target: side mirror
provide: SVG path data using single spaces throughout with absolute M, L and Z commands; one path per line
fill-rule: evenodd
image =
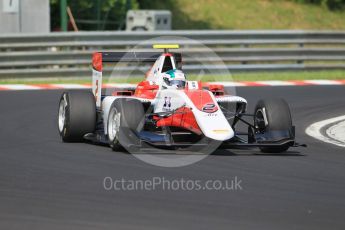
M 137 88 L 143 90 L 158 90 L 159 88 L 159 86 L 149 81 L 143 81 L 139 83 Z

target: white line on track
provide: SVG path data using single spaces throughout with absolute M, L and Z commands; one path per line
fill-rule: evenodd
M 308 135 L 324 142 L 330 143 L 338 146 L 345 147 L 345 116 L 340 116 L 338 117 L 337 117 L 321 121 L 311 124 L 305 131 Z M 334 124 L 325 131 L 326 135 L 321 132 L 321 129 L 332 124 Z
M 134 88 L 138 85 L 137 84 L 133 84 L 121 83 L 108 83 L 104 84 L 105 87 L 109 87 L 122 88 Z
M 60 87 L 66 89 L 87 89 L 91 87 L 89 86 L 88 86 L 80 84 L 50 84 L 55 87 Z
M 286 81 L 255 81 L 258 83 L 271 86 L 290 86 L 295 85 L 294 83 Z
M 246 84 L 244 83 L 238 82 L 234 82 L 228 81 L 230 82 L 210 82 L 206 84 L 219 84 L 224 86 L 225 87 L 234 87 L 238 86 L 238 87 L 242 86 L 246 86 Z
M 327 135 L 333 139 L 334 139 L 342 143 L 345 143 L 345 121 L 340 121 L 342 122 L 337 123 L 337 125 L 332 126 L 326 130 Z
M 9 90 L 40 90 L 41 88 L 37 86 L 30 85 L 18 84 L 7 84 L 3 86 L 5 88 Z

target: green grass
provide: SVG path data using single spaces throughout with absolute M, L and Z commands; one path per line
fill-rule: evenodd
M 321 79 L 336 80 L 340 80 L 345 79 L 345 71 L 303 71 L 301 72 L 278 72 L 262 73 L 240 74 L 234 74 L 233 78 L 237 81 L 245 81 L 266 80 L 316 80 Z
M 200 80 L 204 82 L 215 81 L 254 81 L 277 80 L 315 80 L 319 79 L 336 80 L 341 80 L 345 79 L 345 71 L 312 71 L 290 72 L 266 72 L 258 73 L 237 73 L 230 75 L 207 75 L 200 77 L 201 76 L 189 75 L 187 80 Z M 1 79 L 0 84 L 63 84 L 61 83 L 90 84 L 92 79 L 88 77 L 82 78 L 77 78 L 62 78 L 40 79 L 31 78 L 25 79 Z M 111 82 L 118 83 L 135 83 L 139 82 L 144 79 L 141 77 L 132 77 L 130 78 L 120 78 L 112 79 Z M 105 83 L 109 83 L 107 78 L 103 78 Z
M 172 11 L 173 15 L 173 28 L 176 29 L 311 29 L 340 30 L 345 29 L 345 11 L 335 12 L 329 10 L 325 7 L 309 4 L 303 4 L 288 0 L 196 0 L 151 0 L 146 2 L 145 8 L 150 9 L 167 9 Z

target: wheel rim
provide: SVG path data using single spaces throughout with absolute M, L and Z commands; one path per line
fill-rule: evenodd
M 66 112 L 67 102 L 65 98 L 65 94 L 63 98 L 60 102 L 59 109 L 58 124 L 60 133 L 61 132 L 63 131 L 65 124 L 66 116 Z
M 262 110 L 260 109 L 258 110 L 257 111 L 255 115 L 255 128 L 259 130 L 260 132 L 264 132 L 266 127 L 265 122 L 264 116 Z
M 108 128 L 108 132 L 109 140 L 112 141 L 116 138 L 120 127 L 120 122 L 121 114 L 117 112 L 117 111 L 114 107 L 111 112 L 109 117 Z

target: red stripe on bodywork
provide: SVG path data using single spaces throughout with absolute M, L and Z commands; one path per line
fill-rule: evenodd
M 189 108 L 185 107 L 182 107 L 177 110 L 176 110 L 174 114 L 166 118 L 161 119 L 157 121 L 156 125 L 159 127 L 170 126 L 183 128 L 199 135 L 203 134 L 197 123 L 195 117 L 193 113 Z
M 218 109 L 217 103 L 213 101 L 213 99 L 210 94 L 209 91 L 205 90 L 190 90 L 192 91 L 185 90 L 185 94 L 190 98 L 193 103 L 198 109 L 198 110 L 203 111 L 204 106 L 210 104 L 214 104 L 215 106 L 213 110 L 207 112 L 216 112 Z M 206 112 L 205 110 L 204 112 Z

